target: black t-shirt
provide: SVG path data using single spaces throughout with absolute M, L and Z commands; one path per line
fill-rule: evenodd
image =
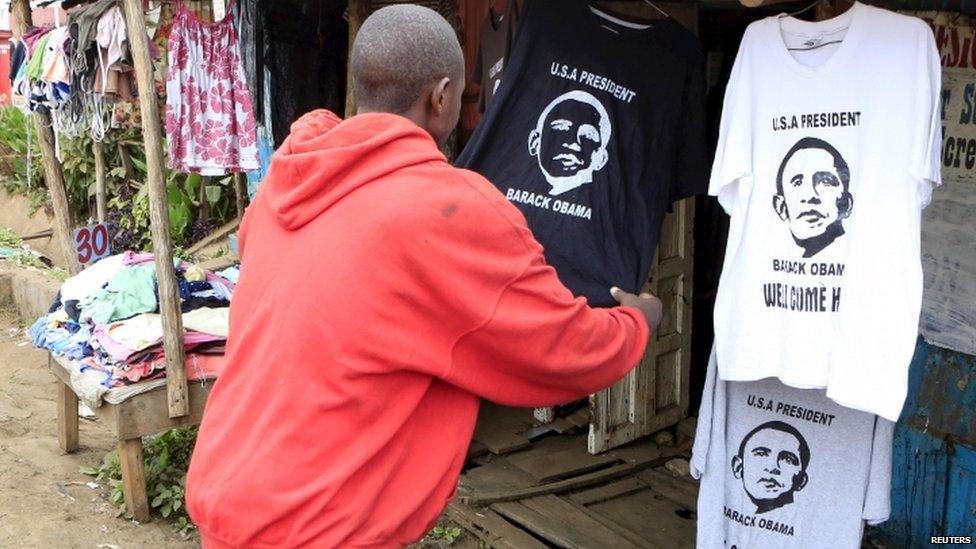
M 471 77 L 474 82 L 480 85 L 479 100 L 479 112 L 483 113 L 493 97 L 500 84 L 518 17 L 517 0 L 508 0 L 508 7 L 505 12 L 501 13 L 495 11 L 493 6 L 490 7 L 481 29 L 479 45 L 476 61 Z
M 704 83 L 703 56 L 696 38 L 671 18 L 638 24 L 593 8 L 583 1 L 529 1 L 524 10 L 500 88 L 457 163 L 482 174 L 520 208 L 563 283 L 578 296 L 585 296 L 594 307 L 615 305 L 608 288 L 615 285 L 631 292 L 639 290 L 647 279 L 664 217 L 673 201 L 705 191 L 707 179 L 704 127 Z

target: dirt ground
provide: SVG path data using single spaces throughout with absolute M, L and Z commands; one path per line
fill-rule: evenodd
M 91 477 L 79 473 L 79 467 L 94 467 L 99 465 L 104 455 L 115 446 L 109 431 L 97 422 L 80 420 L 80 451 L 71 455 L 62 455 L 57 443 L 54 377 L 47 371 L 47 354 L 32 347 L 18 324 L 18 317 L 3 310 L 0 314 L 0 548 L 71 548 L 106 549 L 142 547 L 169 548 L 199 547 L 195 536 L 186 540 L 172 531 L 169 522 L 158 521 L 142 524 L 116 517 L 116 509 L 105 499 L 106 487 L 90 488 Z
M 23 326 L 30 321 L 0 309 L 0 548 L 84 548 L 88 549 L 169 548 L 198 548 L 200 539 L 195 534 L 185 539 L 173 531 L 169 522 L 160 518 L 144 524 L 116 517 L 116 509 L 106 498 L 107 486 L 92 488 L 86 485 L 94 479 L 78 472 L 80 467 L 97 467 L 105 454 L 114 448 L 114 441 L 108 430 L 96 421 L 80 419 L 80 450 L 70 455 L 63 455 L 58 447 L 54 376 L 47 371 L 47 353 L 34 348 L 24 334 Z M 452 549 L 475 549 L 481 545 L 472 535 L 465 533 L 451 545 Z M 414 547 L 448 547 L 443 541 L 428 539 Z

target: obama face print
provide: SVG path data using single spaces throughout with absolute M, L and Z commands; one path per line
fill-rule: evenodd
M 779 168 L 777 176 L 777 192 L 773 199 L 773 206 L 776 213 L 783 221 L 787 222 L 794 241 L 803 251 L 802 257 L 812 257 L 829 246 L 844 233 L 843 221 L 849 217 L 853 208 L 853 197 L 849 191 L 850 171 L 848 164 L 833 146 L 819 138 L 807 137 L 797 142 L 786 154 Z
M 790 425 L 780 421 L 770 421 L 755 428 L 743 438 L 737 455 L 733 457 L 731 465 L 735 478 L 742 480 L 743 487 L 750 499 L 756 506 L 756 514 L 761 514 L 793 503 L 795 494 L 803 489 L 808 482 L 807 469 L 810 459 L 810 449 L 805 439 L 797 429 Z
M 528 145 L 529 153 L 536 158 L 541 171 L 551 187 L 549 194 L 555 196 L 592 182 L 594 173 L 600 171 L 606 164 L 609 158 L 607 147 L 611 137 L 612 130 L 608 112 L 596 98 L 587 92 L 576 90 L 561 95 L 552 101 L 542 112 L 529 136 Z

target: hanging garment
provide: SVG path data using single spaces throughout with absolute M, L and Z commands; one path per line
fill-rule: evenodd
M 321 108 L 341 113 L 345 107 L 348 42 L 348 25 L 343 16 L 348 2 L 333 0 L 276 0 L 259 2 L 260 17 L 263 21 L 257 32 L 263 31 L 267 52 L 263 59 L 269 72 L 270 77 L 263 88 L 266 101 L 262 104 L 270 107 L 271 129 L 274 139 L 274 148 L 279 147 L 288 135 L 293 122 L 306 113 Z
M 474 67 L 472 72 L 471 79 L 480 86 L 478 105 L 479 112 L 485 112 L 487 106 L 491 101 L 500 84 L 506 61 L 508 57 L 518 18 L 518 8 L 516 0 L 508 0 L 508 9 L 502 13 L 496 12 L 493 5 L 489 5 L 489 11 L 481 28 L 479 46 Z
M 12 38 L 10 48 L 10 62 L 9 79 L 13 85 L 19 70 L 26 59 L 27 53 L 26 47 L 22 41 L 14 39 Z
M 675 200 L 704 192 L 707 181 L 705 155 L 703 54 L 695 37 L 671 18 L 637 23 L 592 8 L 585 2 L 527 2 L 499 90 L 456 164 L 482 174 L 521 210 L 561 280 L 577 296 L 585 296 L 593 306 L 616 306 L 608 290 L 615 285 L 629 292 L 639 292 L 648 278 L 666 212 Z
M 166 128 L 168 140 L 170 168 L 178 171 L 214 175 L 254 170 L 259 167 L 256 144 L 255 121 L 250 93 L 243 78 L 238 41 L 230 9 L 223 19 L 211 24 L 204 24 L 181 3 L 175 17 L 169 41 L 169 70 L 167 80 Z
M 697 548 L 708 549 L 719 547 L 759 549 L 859 549 L 865 522 L 874 526 L 889 519 L 891 467 L 894 424 L 876 415 L 843 407 L 827 398 L 823 389 L 794 389 L 773 378 L 749 382 L 728 382 L 718 379 L 716 357 L 713 349 L 706 376 L 706 383 L 699 415 L 691 465 L 692 476 L 701 479 L 697 507 Z
M 787 17 L 771 17 L 752 23 L 744 35 L 727 90 L 710 188 L 732 220 L 715 310 L 715 332 L 720 374 L 725 381 L 751 381 L 773 376 L 796 388 L 827 388 L 827 396 L 841 404 L 897 421 L 907 392 L 908 368 L 914 352 L 922 299 L 920 248 L 921 212 L 941 178 L 940 61 L 932 31 L 924 21 L 856 2 L 844 15 L 814 23 Z

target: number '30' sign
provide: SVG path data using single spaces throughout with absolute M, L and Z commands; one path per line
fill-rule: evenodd
M 73 234 L 75 251 L 78 262 L 83 265 L 89 264 L 111 254 L 111 245 L 107 222 L 94 225 L 76 229 Z

